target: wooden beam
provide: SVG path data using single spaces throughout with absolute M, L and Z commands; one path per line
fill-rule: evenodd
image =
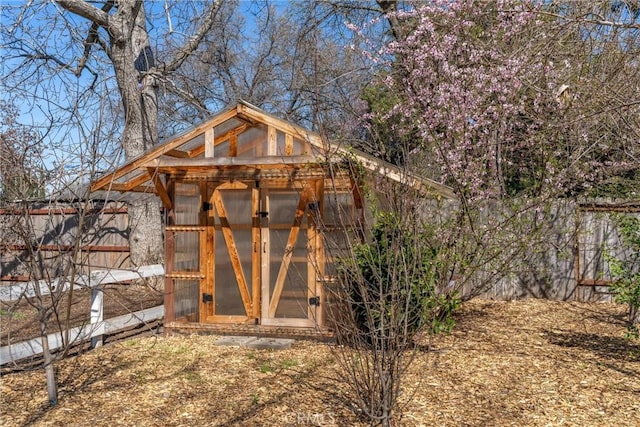
M 398 182 L 426 192 L 432 191 L 446 198 L 455 199 L 456 195 L 450 187 L 429 179 L 416 176 L 402 170 L 396 166 L 375 158 L 357 150 L 326 142 L 317 134 L 256 109 L 247 103 L 239 103 L 238 108 L 238 117 L 256 121 L 272 126 L 304 141 L 308 142 L 323 154 L 336 154 L 353 156 L 367 169 Z
M 214 144 L 215 146 L 214 129 L 212 128 L 205 130 L 204 137 L 205 143 L 204 141 L 205 153 L 205 158 L 213 158 L 214 156 Z
M 294 139 L 292 135 L 286 132 L 285 137 L 285 156 L 289 156 L 293 155 L 293 154 L 294 142 L 293 144 Z
M 271 167 L 278 168 L 286 166 L 302 166 L 317 167 L 317 158 L 313 156 L 292 156 L 284 158 L 276 156 L 260 156 L 262 157 L 244 158 L 225 157 L 211 158 L 179 159 L 173 158 L 165 158 L 150 160 L 145 167 L 155 168 L 159 168 L 159 172 L 165 173 L 165 168 L 172 168 L 184 170 L 191 168 L 206 168 L 206 169 L 225 166 L 250 166 Z
M 267 131 L 267 156 L 277 156 L 277 129 L 272 126 L 268 126 Z
M 145 170 L 141 169 L 141 173 L 134 178 L 126 182 L 125 186 L 126 190 L 124 191 L 131 191 L 133 188 L 138 187 L 150 180 L 148 173 Z
M 249 121 L 264 123 L 268 126 L 272 126 L 305 141 L 310 142 L 320 148 L 324 147 L 323 142 L 319 135 L 309 131 L 306 129 L 270 115 L 264 112 L 255 109 L 246 104 L 242 103 L 238 105 L 239 109 L 239 117 Z
M 122 184 L 113 184 L 109 189 L 110 191 L 129 192 L 135 192 L 144 193 L 155 194 L 156 190 L 155 187 L 148 185 L 138 186 L 131 188 L 129 186 Z M 145 176 L 146 180 L 149 181 L 148 176 Z
M 160 198 L 164 206 L 168 209 L 172 209 L 172 201 L 157 171 L 149 167 L 147 170 L 150 178 L 155 186 L 156 192 Z
M 232 181 L 234 182 L 228 182 L 221 184 L 216 187 L 217 190 L 227 190 L 231 189 L 238 190 L 243 190 L 248 188 L 248 185 L 245 183 L 237 181 Z
M 183 158 L 188 158 L 190 157 L 189 152 L 181 151 L 182 150 L 173 149 L 175 150 L 171 150 L 166 153 L 165 154 L 172 157 Z

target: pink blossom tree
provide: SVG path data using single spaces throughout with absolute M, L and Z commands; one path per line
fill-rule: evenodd
M 579 191 L 618 173 L 638 168 L 638 151 L 622 149 L 638 139 L 638 86 L 630 83 L 629 77 L 638 77 L 638 61 L 629 61 L 638 49 L 638 32 L 612 30 L 583 19 L 559 19 L 554 5 L 531 1 L 509 0 L 479 3 L 469 0 L 435 0 L 409 11 L 397 12 L 397 19 L 411 28 L 406 37 L 390 43 L 382 55 L 389 59 L 389 71 L 384 80 L 385 85 L 400 94 L 400 101 L 384 114 L 402 118 L 401 132 L 411 130 L 419 137 L 413 154 L 422 154 L 432 159 L 441 179 L 450 184 L 460 196 L 469 201 L 507 197 L 526 192 L 528 196 Z M 630 17 L 629 12 L 619 11 L 618 15 Z
M 437 179 L 451 186 L 458 200 L 449 204 L 425 203 L 421 195 L 377 184 L 368 194 L 379 194 L 378 203 L 393 212 L 396 226 L 411 235 L 424 235 L 417 248 L 433 248 L 433 257 L 426 264 L 438 270 L 430 278 L 437 297 L 448 297 L 461 290 L 465 299 L 479 293 L 509 274 L 520 274 L 546 252 L 560 250 L 548 240 L 558 202 L 600 188 L 612 179 L 637 174 L 640 156 L 640 98 L 638 50 L 640 46 L 637 28 L 623 23 L 625 19 L 637 22 L 639 15 L 628 8 L 603 6 L 603 17 L 594 17 L 598 10 L 592 4 L 541 2 L 522 0 L 434 0 L 414 4 L 407 9 L 387 7 L 393 40 L 381 50 L 374 48 L 366 54 L 383 66 L 378 83 L 370 86 L 363 96 L 369 107 L 368 125 L 374 140 L 369 147 L 406 168 L 406 172 Z M 379 302 L 390 300 L 375 292 L 359 305 L 387 323 L 371 333 L 394 337 L 394 352 L 358 348 L 358 358 L 348 352 L 341 360 L 350 374 L 354 400 L 363 414 L 383 425 L 391 425 L 398 415 L 399 385 L 410 361 L 411 343 L 403 324 L 389 321 L 393 316 L 380 315 Z M 398 275 L 378 275 L 389 288 L 401 290 L 395 293 L 394 307 L 411 307 L 410 293 L 413 283 L 401 283 Z M 342 287 L 355 283 L 367 289 L 368 281 L 349 276 Z M 430 324 L 438 310 L 425 314 L 424 324 Z M 379 265 L 368 263 L 365 267 L 379 274 Z

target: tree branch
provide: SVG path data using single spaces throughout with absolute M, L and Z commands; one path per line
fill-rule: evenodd
M 182 64 L 197 48 L 200 43 L 213 26 L 217 12 L 221 3 L 217 0 L 214 0 L 211 5 L 204 22 L 193 37 L 179 50 L 175 58 L 171 62 L 162 64 L 162 67 L 157 67 L 166 73 L 170 73 L 179 68 Z
M 58 4 L 66 10 L 80 16 L 85 18 L 98 25 L 108 29 L 109 25 L 109 16 L 107 12 L 96 7 L 82 0 L 56 0 Z
M 589 13 L 578 17 L 573 17 L 546 11 L 538 10 L 536 13 L 540 15 L 547 16 L 571 22 L 612 27 L 624 29 L 640 29 L 640 23 L 636 22 L 614 21 L 606 19 L 600 16 Z M 589 18 L 590 15 L 595 16 L 595 18 Z
M 78 63 L 78 66 L 75 72 L 76 76 L 79 76 L 84 68 L 93 44 L 96 43 L 100 44 L 103 48 L 107 48 L 104 44 L 100 39 L 98 34 L 98 30 L 100 26 L 97 22 L 93 22 L 88 35 L 84 43 L 85 47 L 83 54 Z M 114 0 L 110 0 L 106 3 L 105 3 L 101 10 L 106 13 L 107 13 L 113 8 L 114 4 Z M 104 50 L 109 54 L 108 48 Z

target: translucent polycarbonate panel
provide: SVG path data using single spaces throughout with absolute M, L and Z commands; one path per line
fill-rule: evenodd
M 226 238 L 222 230 L 216 230 L 215 237 L 215 315 L 247 315 L 240 292 L 240 286 L 246 286 L 250 300 L 252 293 L 252 231 L 250 226 L 252 221 L 251 200 L 251 190 L 220 190 L 223 205 L 227 215 L 227 219 L 231 236 Z M 238 266 L 242 273 L 234 268 L 231 254 L 237 254 Z M 219 212 L 216 212 L 216 225 L 221 226 Z
M 186 318 L 187 321 L 193 322 L 197 322 L 199 313 L 199 297 L 200 293 L 198 280 L 174 280 L 174 301 L 175 319 Z
M 293 151 L 292 155 L 303 155 L 308 154 L 311 152 L 311 148 L 309 143 L 296 138 L 294 138 L 293 143 Z
M 279 192 L 271 190 L 269 194 L 269 222 L 273 224 L 285 225 L 290 226 L 294 219 L 298 203 L 301 196 L 300 192 L 293 190 L 286 192 Z
M 236 230 L 232 232 L 233 242 L 231 243 L 226 242 L 222 231 L 216 230 L 215 236 L 215 315 L 246 315 L 240 291 L 241 281 L 233 266 L 230 254 L 230 246 L 236 248 L 240 262 L 240 267 L 245 280 L 249 295 L 252 295 L 251 272 L 251 230 Z
M 220 190 L 220 193 L 227 216 L 227 218 L 233 229 L 233 225 L 246 225 L 252 223 L 251 200 L 251 190 Z M 219 220 L 219 213 L 216 208 L 216 220 Z
M 174 232 L 173 236 L 174 240 L 175 253 L 174 258 L 174 271 L 192 272 L 200 270 L 199 262 L 200 256 L 200 251 L 199 232 Z
M 306 215 L 303 217 L 301 225 L 291 251 L 286 247 L 291 235 L 291 229 L 300 196 L 297 192 L 281 193 L 272 192 L 269 197 L 270 281 L 270 297 L 271 299 L 276 285 L 284 258 L 290 256 L 290 262 L 287 269 L 280 298 L 276 309 L 275 318 L 308 318 L 308 285 L 307 238 Z
M 199 225 L 199 215 L 202 203 L 200 197 L 200 185 L 197 183 L 175 183 L 175 190 L 174 215 L 176 225 Z
M 214 157 L 229 157 L 229 152 L 230 142 L 231 141 L 227 140 L 219 144 L 215 145 L 214 150 Z
M 144 176 L 148 174 L 146 170 L 142 171 L 142 172 L 138 169 L 130 172 L 117 179 L 114 179 L 113 184 L 127 184 Z M 139 182 L 137 186 L 149 186 L 153 187 L 153 184 L 151 180 L 146 180 L 148 181 Z M 104 187 L 105 190 L 108 190 L 110 188 L 110 184 L 106 184 Z
M 280 156 L 286 155 L 286 139 L 285 134 L 281 131 L 277 131 L 276 134 L 276 153 L 279 157 Z
M 325 225 L 331 225 L 352 224 L 355 217 L 355 213 L 353 196 L 351 192 L 326 192 L 324 198 L 324 205 L 323 220 Z
M 215 136 L 221 136 L 243 124 L 245 122 L 233 117 L 225 121 L 218 125 L 214 128 L 214 132 Z
M 244 132 L 238 135 L 238 141 L 237 139 L 238 148 L 237 157 L 255 157 L 266 156 L 268 152 L 267 149 L 267 128 L 263 125 L 257 125 L 259 126 L 251 127 Z
M 194 149 L 204 144 L 204 134 L 199 134 L 185 143 L 178 147 L 178 150 L 187 151 L 193 150 Z

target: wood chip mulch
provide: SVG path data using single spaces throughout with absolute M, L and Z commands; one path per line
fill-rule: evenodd
M 402 426 L 510 426 L 625 426 L 640 425 L 640 343 L 624 340 L 624 306 L 602 303 L 575 303 L 534 300 L 503 302 L 475 300 L 464 304 L 459 314 L 457 327 L 451 335 L 436 337 L 431 350 L 418 353 L 405 379 L 401 415 L 396 424 Z M 259 350 L 215 345 L 216 336 L 150 336 L 131 339 L 58 362 L 59 402 L 55 407 L 48 407 L 43 370 L 4 375 L 0 380 L 0 424 L 4 426 L 206 426 L 369 425 L 358 418 L 341 397 L 348 389 L 334 378 L 342 376 L 331 348 L 326 344 L 298 340 L 289 350 Z

